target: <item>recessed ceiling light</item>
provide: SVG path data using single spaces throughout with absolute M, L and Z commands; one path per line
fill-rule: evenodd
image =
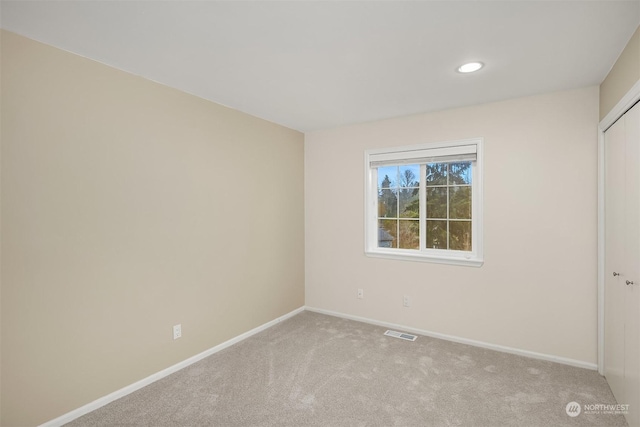
M 457 68 L 457 71 L 461 73 L 471 73 L 480 70 L 484 65 L 483 63 L 479 62 L 472 62 L 464 64 Z

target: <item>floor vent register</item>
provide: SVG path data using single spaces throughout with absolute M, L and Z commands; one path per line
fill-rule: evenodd
M 391 330 L 387 330 L 384 334 L 384 335 L 402 339 L 405 340 L 411 341 L 415 341 L 417 337 L 416 335 L 409 334 Z

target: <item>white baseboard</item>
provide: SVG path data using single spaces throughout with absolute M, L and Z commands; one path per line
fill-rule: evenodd
M 554 362 L 581 368 L 593 370 L 597 370 L 597 364 L 558 356 L 540 353 L 494 344 L 443 334 L 392 323 L 332 311 L 313 307 L 305 306 L 305 310 L 318 313 L 347 319 L 362 322 L 394 329 L 401 331 L 445 340 L 512 354 L 536 359 Z
M 176 364 L 125 387 L 107 395 L 41 425 L 39 427 L 59 427 L 112 402 L 182 369 L 224 349 L 269 328 L 282 321 L 294 316 L 305 310 L 304 306 L 255 328 Z
M 296 315 L 304 310 L 347 319 L 400 330 L 412 333 L 493 350 L 532 358 L 554 362 L 592 370 L 598 369 L 596 364 L 567 358 L 498 345 L 424 330 L 387 322 L 306 306 L 304 306 L 222 343 L 132 384 L 107 395 L 41 425 L 38 427 L 59 427 L 146 386 L 224 349 L 271 327 L 280 322 Z

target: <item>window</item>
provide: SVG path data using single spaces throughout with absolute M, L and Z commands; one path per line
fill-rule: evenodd
M 426 144 L 388 149 L 368 150 L 365 154 L 366 228 L 365 251 L 367 255 L 391 258 L 477 266 L 482 266 L 482 180 L 483 140 L 478 138 L 469 140 Z

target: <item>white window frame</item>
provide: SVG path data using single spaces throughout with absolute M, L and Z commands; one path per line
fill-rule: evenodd
M 463 140 L 427 143 L 408 146 L 366 150 L 364 155 L 365 177 L 365 252 L 366 256 L 403 260 L 418 261 L 479 267 L 484 264 L 483 253 L 483 169 L 484 163 L 483 148 L 484 142 L 483 137 Z M 437 163 L 439 157 L 451 159 L 463 152 L 469 151 L 469 146 L 475 146 L 475 159 L 472 163 L 472 251 L 466 251 L 423 248 L 425 228 L 426 203 L 425 196 L 425 178 L 420 176 L 420 219 L 421 249 L 378 248 L 378 185 L 377 166 L 371 164 L 379 160 L 411 164 L 424 163 L 427 157 L 430 162 Z M 425 166 L 421 165 L 421 175 L 424 175 Z

